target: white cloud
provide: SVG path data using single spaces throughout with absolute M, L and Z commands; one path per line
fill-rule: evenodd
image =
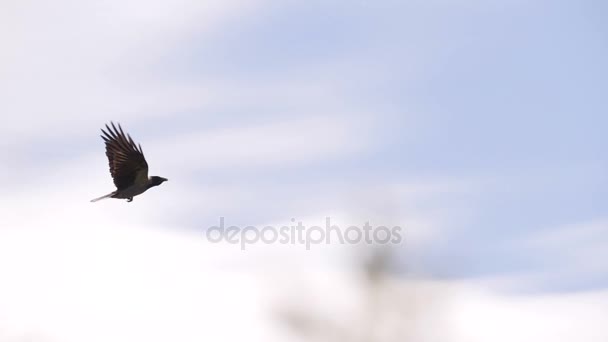
M 191 171 L 197 168 L 254 167 L 261 165 L 268 167 L 275 165 L 284 166 L 294 164 L 314 162 L 345 157 L 368 150 L 374 143 L 369 132 L 374 129 L 369 122 L 356 117 L 315 116 L 304 119 L 300 119 L 219 130 L 204 133 L 198 132 L 173 138 L 151 145 L 156 155 L 163 156 L 162 162 L 182 168 L 185 160 L 192 162 Z
M 608 221 L 604 219 L 598 219 L 593 221 L 567 225 L 553 229 L 546 230 L 541 233 L 526 237 L 522 242 L 521 246 L 534 252 L 533 258 L 543 265 L 543 271 L 528 277 L 529 281 L 548 282 L 576 283 L 576 279 L 597 279 L 608 272 Z
M 446 316 L 448 322 L 448 328 L 444 336 L 445 340 L 458 341 L 537 341 L 541 340 L 562 341 L 582 340 L 587 341 L 605 341 L 608 337 L 608 330 L 603 323 L 605 317 L 608 313 L 608 306 L 599 303 L 605 303 L 608 298 L 608 292 L 602 291 L 573 294 L 538 295 L 532 296 L 507 296 L 495 294 L 474 288 L 465 288 L 452 300 Z
M 9 2 L 0 15 L 0 33 L 3 43 L 0 59 L 0 92 L 2 96 L 0 111 L 11 124 L 1 126 L 0 133 L 8 140 L 15 142 L 33 136 L 42 137 L 55 134 L 77 134 L 77 128 L 92 120 L 106 121 L 108 116 L 135 117 L 151 106 L 142 95 L 129 89 L 138 68 L 144 68 L 148 57 L 171 48 L 177 36 L 195 30 L 198 34 L 209 33 L 228 19 L 251 10 L 261 3 L 238 1 L 184 1 L 171 2 L 119 1 L 92 2 L 87 1 L 31 2 Z M 156 111 L 151 115 L 170 115 L 171 113 Z
M 93 215 L 93 211 L 80 207 L 67 211 L 65 204 L 50 205 L 55 208 L 55 216 L 43 215 L 49 222 L 42 227 L 34 215 L 22 215 L 23 226 L 4 225 L 0 232 L 0 272 L 4 278 L 0 285 L 0 316 L 4 328 L 0 336 L 10 338 L 34 336 L 38 339 L 68 341 L 97 340 L 130 341 L 139 339 L 162 341 L 173 338 L 188 341 L 211 339 L 283 340 L 284 335 L 271 314 L 290 288 L 304 298 L 318 298 L 307 302 L 313 312 L 316 306 L 348 326 L 359 319 L 357 308 L 362 304 L 356 279 L 343 262 L 349 253 L 328 247 L 306 252 L 297 247 L 282 248 L 260 247 L 244 252 L 232 245 L 208 244 L 201 233 L 158 229 L 123 220 L 128 214 L 122 210 L 109 215 Z M 608 293 L 603 291 L 574 294 L 511 296 L 491 292 L 473 283 L 392 279 L 391 286 L 402 297 L 393 300 L 409 304 L 409 312 L 402 323 L 412 328 L 409 332 L 417 341 L 534 341 L 543 340 L 570 341 L 577 338 L 590 342 L 606 340 L 608 332 L 603 323 L 608 311 L 608 307 L 600 305 L 608 300 Z M 291 288 L 295 279 L 307 280 L 309 286 L 299 281 L 302 290 Z
M 158 226 L 151 217 L 165 213 L 161 192 L 171 188 L 158 189 L 157 194 L 127 205 L 118 201 L 97 205 L 87 203 L 90 189 L 86 187 L 65 187 L 65 183 L 45 183 L 48 179 L 42 178 L 25 191 L 0 198 L 5 211 L 0 226 L 0 317 L 3 327 L 0 338 L 6 340 L 33 337 L 42 341 L 66 341 L 99 340 L 128 341 L 145 339 L 149 341 L 214 339 L 221 340 L 247 339 L 254 341 L 285 340 L 285 335 L 272 314 L 297 279 L 310 281 L 311 287 L 305 286 L 299 295 L 314 299 L 305 303 L 319 305 L 334 319 L 343 319 L 347 327 L 358 319 L 355 308 L 361 300 L 355 275 L 349 273 L 348 261 L 353 251 L 339 246 L 322 246 L 307 253 L 302 246 L 256 246 L 243 253 L 234 245 L 208 244 L 202 232 L 178 230 L 175 226 Z M 608 308 L 597 304 L 608 300 L 606 292 L 591 292 L 572 295 L 550 295 L 510 296 L 490 292 L 476 282 L 448 282 L 393 279 L 393 286 L 406 304 L 418 303 L 403 321 L 417 341 L 532 341 L 545 340 L 568 341 L 578 338 L 592 342 L 605 340 L 607 332 L 603 324 Z M 103 188 L 106 170 L 99 170 L 94 175 L 84 172 L 92 161 L 88 158 L 50 170 L 48 177 L 73 170 L 73 184 L 86 184 L 85 178 L 97 179 L 93 186 Z M 428 192 L 465 191 L 470 187 L 444 183 L 440 186 L 429 184 L 402 188 L 397 192 L 426 198 Z M 343 214 L 336 212 L 335 223 L 345 224 L 364 213 Z M 311 218 L 300 218 L 309 222 L 322 222 L 325 216 L 321 213 Z M 593 235 L 598 229 L 589 228 L 587 233 Z M 192 195 L 185 188 L 184 199 Z M 553 241 L 569 241 L 572 236 Z M 432 297 L 432 305 L 425 304 Z

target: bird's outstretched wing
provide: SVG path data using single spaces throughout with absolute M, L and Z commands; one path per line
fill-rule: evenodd
M 102 129 L 102 137 L 105 142 L 106 150 L 106 155 L 109 161 L 110 172 L 115 185 L 119 191 L 136 184 L 143 185 L 148 182 L 148 165 L 146 161 L 140 145 L 136 145 L 130 136 L 124 133 L 119 123 L 117 128 L 112 122 L 110 127 L 106 124 L 107 131 Z

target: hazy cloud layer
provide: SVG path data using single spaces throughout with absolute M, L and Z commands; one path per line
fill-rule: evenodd
M 284 340 L 289 337 L 271 317 L 284 298 L 308 298 L 307 307 L 316 304 L 347 326 L 355 326 L 361 299 L 354 269 L 359 246 L 314 246 L 255 245 L 244 253 L 235 245 L 207 243 L 204 231 L 223 217 L 236 226 L 282 225 L 294 219 L 316 224 L 328 217 L 343 226 L 368 222 L 405 227 L 405 243 L 394 249 L 396 269 L 389 283 L 398 299 L 426 309 L 408 312 L 408 336 L 419 341 L 572 341 L 606 341 L 606 290 L 606 201 L 608 194 L 605 151 L 607 69 L 603 7 L 595 2 L 558 3 L 546 1 L 410 1 L 358 2 L 180 1 L 167 2 L 111 1 L 6 2 L 0 12 L 0 136 L 0 177 L 4 180 L 0 203 L 0 341 L 49 341 Z M 171 180 L 129 204 L 114 199 L 94 204 L 88 201 L 113 190 L 98 129 L 111 120 L 118 121 L 143 146 L 152 173 Z

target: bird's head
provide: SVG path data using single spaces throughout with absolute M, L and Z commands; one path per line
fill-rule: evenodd
M 157 176 L 154 176 L 150 177 L 150 186 L 157 186 L 161 184 L 166 181 L 168 181 L 168 179 L 161 177 Z

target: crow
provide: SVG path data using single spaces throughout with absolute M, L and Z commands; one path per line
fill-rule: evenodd
M 145 159 L 141 145 L 136 145 L 131 137 L 123 132 L 122 128 L 119 123 L 117 128 L 111 121 L 111 127 L 106 124 L 106 130 L 101 130 L 103 134 L 101 136 L 105 143 L 106 153 L 109 163 L 110 173 L 117 190 L 104 196 L 90 200 L 94 202 L 107 198 L 127 199 L 127 202 L 131 202 L 134 197 L 143 193 L 152 187 L 159 185 L 168 180 L 166 178 L 155 176 L 148 177 L 148 165 Z

